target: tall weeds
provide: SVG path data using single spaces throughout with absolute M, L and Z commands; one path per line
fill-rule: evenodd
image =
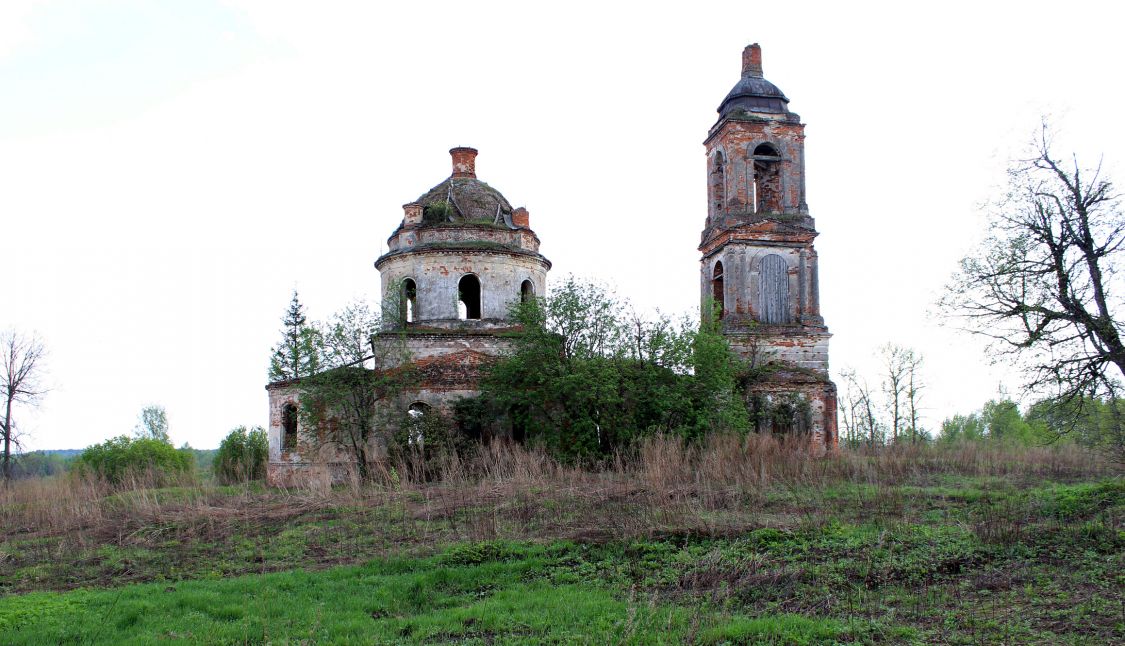
M 450 536 L 478 539 L 502 537 L 615 537 L 670 532 L 726 533 L 755 524 L 758 511 L 768 499 L 787 499 L 793 513 L 812 516 L 823 502 L 819 492 L 841 484 L 866 484 L 885 492 L 900 484 L 932 484 L 940 474 L 989 478 L 1068 480 L 1120 473 L 1113 466 L 1073 446 L 1028 448 L 969 443 L 949 446 L 908 445 L 877 450 L 816 456 L 796 440 L 751 434 L 747 436 L 715 435 L 693 444 L 671 436 L 653 436 L 594 470 L 559 463 L 541 450 L 504 442 L 492 442 L 426 465 L 408 460 L 376 466 L 376 482 L 331 487 L 325 473 L 293 489 L 263 489 L 253 484 L 221 488 L 186 476 L 169 487 L 152 473 L 136 472 L 115 486 L 93 476 L 70 475 L 20 481 L 0 490 L 0 537 L 69 535 L 84 540 L 135 541 L 156 530 L 184 535 L 220 534 L 234 527 L 275 522 L 312 511 L 342 506 L 371 508 L 390 504 L 401 510 L 403 522 L 427 523 L 425 532 L 434 531 L 433 520 Z M 904 505 L 900 494 L 870 501 L 875 510 Z

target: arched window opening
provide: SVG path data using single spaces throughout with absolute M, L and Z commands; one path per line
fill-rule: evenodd
M 534 284 L 529 280 L 524 280 L 521 285 L 521 302 L 525 303 L 531 301 L 534 297 Z
M 282 428 L 281 449 L 284 451 L 294 451 L 297 447 L 297 411 L 296 406 L 292 403 L 286 403 L 283 408 L 282 415 Z
M 725 202 L 725 162 L 721 152 L 714 156 L 710 175 L 712 212 L 717 214 L 723 209 Z
M 777 151 L 771 144 L 763 143 L 755 148 L 753 154 L 753 168 L 752 201 L 754 212 L 759 213 L 775 213 L 781 211 L 780 197 L 781 197 L 780 175 L 781 159 Z
M 715 264 L 712 282 L 712 297 L 714 301 L 714 307 L 719 318 L 723 318 L 725 311 L 724 269 L 721 260 Z
M 764 323 L 771 324 L 785 324 L 790 322 L 789 303 L 789 288 L 788 267 L 786 261 L 780 255 L 770 254 L 761 259 L 758 272 L 759 320 Z
M 766 156 L 779 157 L 777 150 L 769 143 L 758 144 L 753 153 L 756 156 Z
M 417 289 L 415 280 L 408 278 L 403 281 L 403 292 L 402 297 L 403 317 L 406 323 L 410 323 L 416 321 L 417 311 Z
M 772 396 L 767 396 L 764 401 L 764 410 L 759 411 L 759 418 L 764 418 L 767 422 L 769 430 L 775 435 L 790 436 L 800 436 L 807 435 L 811 428 L 811 405 L 806 397 L 798 393 L 787 393 L 782 395 Z
M 467 274 L 460 279 L 458 284 L 459 312 L 459 318 L 462 320 L 477 320 L 481 318 L 481 287 L 479 279 L 474 274 Z
M 409 427 L 407 437 L 408 444 L 412 447 L 416 447 L 421 448 L 424 444 L 424 425 L 426 416 L 429 415 L 431 409 L 429 405 L 423 402 L 415 402 L 409 405 L 407 413 Z

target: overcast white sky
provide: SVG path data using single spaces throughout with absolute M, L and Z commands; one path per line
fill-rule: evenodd
M 819 229 L 823 312 L 832 332 L 832 372 L 851 365 L 875 378 L 874 350 L 888 340 L 915 348 L 926 356 L 928 424 L 976 407 L 1016 381 L 988 364 L 976 341 L 937 326 L 929 311 L 943 283 L 983 229 L 976 206 L 1000 183 L 1005 160 L 1019 152 L 1045 112 L 1056 115 L 1067 145 L 1087 154 L 1104 154 L 1111 170 L 1125 168 L 1125 96 L 1120 83 L 1122 9 L 1110 3 L 698 3 L 672 11 L 651 3 L 440 3 L 167 1 L 31 2 L 3 0 L 0 17 L 0 327 L 39 332 L 51 352 L 46 372 L 53 389 L 37 413 L 20 412 L 29 448 L 79 448 L 131 430 L 144 404 L 166 406 L 174 442 L 213 448 L 233 425 L 267 423 L 266 368 L 292 288 L 297 288 L 313 317 L 323 318 L 353 298 L 377 298 L 378 276 L 372 265 L 408 203 L 449 174 L 449 147 L 478 147 L 477 175 L 529 210 L 555 279 L 569 273 L 611 281 L 639 306 L 678 313 L 698 307 L 698 242 L 706 211 L 703 141 L 720 101 L 739 78 L 741 50 L 750 41 L 762 43 L 766 77 L 781 87 L 807 126 L 808 200 Z

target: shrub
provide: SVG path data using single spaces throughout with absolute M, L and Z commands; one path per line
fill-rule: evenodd
M 132 477 L 143 477 L 152 479 L 151 485 L 163 485 L 176 476 L 190 473 L 194 467 L 194 459 L 190 452 L 176 449 L 167 442 L 151 438 L 132 438 L 121 436 L 87 448 L 75 461 L 76 470 L 82 473 L 93 473 L 116 485 Z
M 426 408 L 425 412 L 410 412 L 396 423 L 387 445 L 388 455 L 394 465 L 415 481 L 425 481 L 439 477 L 441 469 L 451 459 L 461 454 L 468 446 L 469 438 L 440 411 Z
M 737 380 L 741 364 L 714 323 L 706 320 L 698 329 L 690 319 L 673 319 L 662 315 L 646 320 L 605 287 L 569 278 L 545 297 L 515 304 L 509 316 L 519 325 L 519 332 L 513 335 L 511 352 L 488 365 L 481 386 L 482 407 L 462 405 L 455 413 L 468 413 L 470 421 L 492 412 L 491 418 L 506 421 L 513 437 L 543 448 L 553 456 L 568 462 L 591 463 L 634 448 L 642 438 L 660 433 L 695 439 L 719 431 L 747 432 L 749 421 Z
M 212 464 L 212 469 L 215 476 L 221 483 L 226 484 L 264 479 L 268 454 L 268 444 L 265 430 L 259 426 L 248 429 L 244 426 L 239 426 L 231 431 L 222 442 Z

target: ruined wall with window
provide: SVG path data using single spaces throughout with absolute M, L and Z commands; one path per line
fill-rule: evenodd
M 327 436 L 334 431 L 330 422 L 323 428 L 309 428 L 301 421 L 299 387 L 297 380 L 271 383 L 267 387 L 270 414 L 267 429 L 268 452 L 267 471 L 267 482 L 273 486 L 304 486 L 314 483 L 328 486 L 349 481 L 353 474 L 348 454 L 343 451 Z M 385 446 L 377 442 L 372 442 L 375 454 L 385 454 Z

